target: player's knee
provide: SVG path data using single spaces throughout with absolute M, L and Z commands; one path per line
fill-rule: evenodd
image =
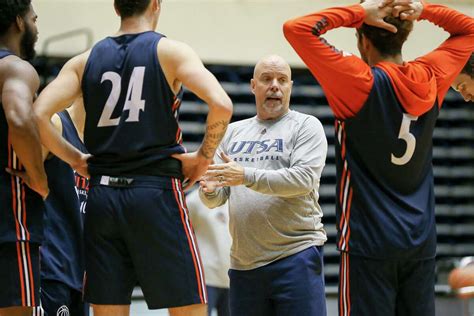
M 0 316 L 31 316 L 33 311 L 33 308 L 31 307 L 10 307 L 8 308 L 0 308 Z
M 194 305 L 189 305 L 180 307 L 170 308 L 169 311 L 170 316 L 206 316 L 207 314 L 207 304 L 192 304 Z
M 94 315 L 95 316 L 129 316 L 130 306 L 131 305 L 107 305 L 91 304 L 93 309 Z

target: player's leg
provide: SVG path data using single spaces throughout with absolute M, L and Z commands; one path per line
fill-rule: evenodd
M 89 316 L 89 304 L 83 301 L 83 295 L 81 291 L 73 290 L 71 290 L 71 297 L 72 301 L 70 307 L 70 315 L 87 316 Z
M 9 316 L 26 315 L 31 316 L 34 307 L 39 305 L 39 245 L 27 242 L 12 242 L 10 243 L 4 243 L 0 244 L 0 316 Z
M 41 285 L 40 298 L 41 296 L 41 306 L 43 310 L 44 316 L 50 316 L 61 315 L 59 312 L 67 313 L 70 314 L 71 297 L 70 296 L 70 288 L 66 285 L 60 282 L 52 280 L 42 280 Z
M 33 316 L 47 316 L 66 315 L 89 316 L 89 308 L 88 304 L 83 302 L 82 296 L 82 292 L 71 288 L 64 283 L 52 280 L 42 280 L 40 293 L 41 297 L 41 310 L 36 310 Z
M 130 305 L 100 305 L 92 304 L 92 307 L 94 316 L 129 316 L 130 312 Z
M 174 308 L 173 313 L 187 312 L 196 315 L 206 315 L 206 308 L 207 298 L 204 275 L 196 240 L 189 218 L 180 182 L 167 177 L 134 177 L 132 187 L 129 187 L 126 202 L 128 207 L 123 211 L 124 221 L 129 226 L 123 230 L 127 245 L 131 255 L 136 274 L 149 309 Z
M 435 259 L 428 259 L 426 260 L 405 260 L 400 263 L 399 268 L 399 292 L 397 296 L 397 316 L 430 316 L 435 315 Z
M 207 286 L 208 302 L 208 316 L 212 316 L 214 308 L 217 312 L 217 316 L 230 316 L 229 297 L 229 288 L 223 288 L 211 286 Z
M 193 305 L 189 305 L 181 307 L 172 308 L 168 308 L 170 316 L 200 316 L 207 315 L 207 305 L 203 304 L 195 304 Z
M 0 308 L 0 316 L 31 316 L 33 311 L 33 308 L 31 307 L 10 307 L 8 308 Z
M 377 260 L 370 259 L 349 254 L 345 252 L 341 252 L 339 282 L 339 316 L 364 316 L 368 315 L 375 316 L 394 316 L 397 291 L 397 262 L 393 261 Z
M 128 315 L 132 292 L 136 281 L 133 263 L 129 254 L 129 250 L 122 236 L 122 231 L 127 228 L 122 219 L 121 189 L 97 185 L 94 178 L 90 178 L 92 185 L 89 193 L 84 228 L 86 275 L 85 280 L 85 300 L 93 305 L 94 316 L 117 316 Z
M 323 265 L 322 247 L 318 247 L 312 246 L 302 251 L 272 263 L 265 268 L 271 272 L 271 297 L 275 305 L 275 315 L 311 315 L 326 316 L 326 306 Z

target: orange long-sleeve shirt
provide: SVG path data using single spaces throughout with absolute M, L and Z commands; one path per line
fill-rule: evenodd
M 361 26 L 365 18 L 365 11 L 359 4 L 346 7 L 331 8 L 291 20 L 284 24 L 284 33 L 286 38 L 322 86 L 329 103 L 337 118 L 343 119 L 355 116 L 363 106 L 373 86 L 373 77 L 370 66 L 358 57 L 338 50 L 326 42 L 321 36 L 330 30 L 339 27 L 350 27 L 357 28 Z M 459 73 L 474 50 L 474 19 L 444 6 L 423 2 L 424 8 L 419 20 L 427 20 L 445 29 L 451 36 L 435 50 L 415 60 L 399 65 L 389 62 L 381 62 L 375 65 L 385 71 L 389 76 L 398 98 L 407 113 L 418 116 L 429 110 L 437 100 L 440 106 L 452 82 Z

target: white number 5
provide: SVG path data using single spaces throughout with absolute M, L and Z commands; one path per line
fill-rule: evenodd
M 146 101 L 141 99 L 142 95 L 145 67 L 134 67 L 130 78 L 124 105 L 123 111 L 128 110 L 129 112 L 126 122 L 139 122 L 139 115 L 140 111 L 144 111 Z M 105 72 L 102 76 L 101 83 L 107 80 L 112 83 L 112 88 L 98 123 L 98 127 L 117 126 L 120 120 L 120 116 L 112 119 L 113 112 L 119 100 L 121 89 L 121 76 L 115 72 Z
M 398 138 L 404 140 L 406 143 L 406 150 L 404 154 L 400 157 L 396 157 L 391 153 L 391 162 L 396 165 L 404 165 L 408 163 L 412 157 L 414 153 L 416 145 L 416 139 L 414 135 L 410 133 L 409 128 L 410 130 L 410 125 L 412 121 L 417 121 L 418 118 L 419 117 L 404 113 L 402 121 Z

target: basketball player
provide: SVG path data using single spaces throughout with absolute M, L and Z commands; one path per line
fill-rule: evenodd
M 339 315 L 417 315 L 434 315 L 434 295 L 436 236 L 432 160 L 432 139 L 434 126 L 445 95 L 474 49 L 474 19 L 441 5 L 405 0 L 385 1 L 370 0 L 357 5 L 328 9 L 286 22 L 284 26 L 284 35 L 319 82 L 336 117 L 337 216 L 338 246 L 341 253 L 339 296 Z M 426 20 L 443 28 L 452 35 L 435 50 L 413 61 L 405 62 L 400 51 L 416 20 Z M 358 45 L 362 59 L 340 51 L 329 45 L 321 36 L 328 31 L 340 27 L 352 27 L 357 29 Z
M 172 315 L 206 315 L 206 295 L 204 277 L 196 242 L 188 216 L 181 183 L 185 177 L 190 186 L 205 172 L 225 131 L 232 112 L 232 103 L 213 75 L 205 69 L 195 52 L 186 45 L 154 32 L 162 6 L 159 0 L 115 0 L 115 9 L 121 19 L 120 29 L 116 34 L 97 43 L 91 50 L 77 56 L 68 61 L 58 76 L 40 95 L 35 106 L 39 119 L 41 138 L 46 147 L 82 174 L 91 176 L 84 228 L 86 256 L 85 300 L 93 304 L 94 315 L 128 315 L 133 287 L 139 282 L 150 310 L 169 307 Z M 177 123 L 177 113 L 183 93 L 183 84 L 209 105 L 207 128 L 203 143 L 197 152 L 187 154 L 181 143 L 181 132 Z M 55 130 L 50 120 L 53 114 L 62 110 L 82 95 L 86 112 L 84 138 L 85 146 L 92 155 L 90 159 L 66 141 Z
M 455 90 L 460 93 L 466 102 L 470 102 L 474 101 L 474 53 L 472 53 L 466 64 L 459 75 L 455 79 L 451 86 Z
M 83 221 L 84 209 L 87 198 L 88 180 L 74 172 L 70 166 L 55 156 L 50 154 L 46 159 L 45 164 L 50 193 L 45 202 L 44 224 L 44 240 L 40 249 L 41 265 L 41 307 L 44 313 L 36 313 L 42 316 L 71 315 L 83 316 L 88 315 L 89 308 L 88 304 L 84 304 L 82 297 L 84 269 L 83 240 Z M 80 102 L 76 102 L 66 110 L 53 116 L 53 123 L 62 137 L 82 152 L 86 152 L 82 139 L 84 120 L 84 111 Z
M 31 315 L 32 307 L 39 305 L 39 248 L 42 238 L 42 219 L 44 205 L 42 199 L 48 195 L 47 179 L 42 161 L 40 140 L 32 108 L 32 102 L 39 85 L 39 77 L 33 67 L 24 59 L 31 59 L 35 53 L 34 46 L 37 39 L 36 15 L 29 0 L 0 0 L 0 102 L 3 109 L 0 113 L 0 153 L 1 157 L 0 182 L 0 315 Z M 18 177 L 8 174 L 7 170 L 12 172 L 25 169 L 24 182 Z

